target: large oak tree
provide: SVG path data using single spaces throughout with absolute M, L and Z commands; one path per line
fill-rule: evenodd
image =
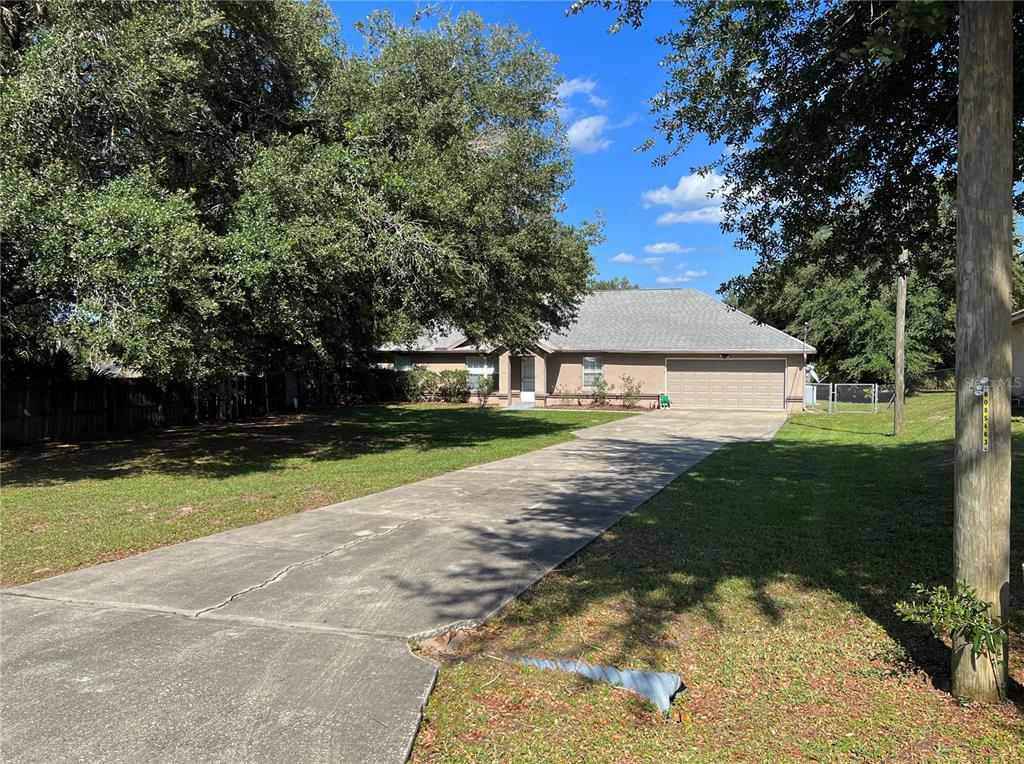
M 572 173 L 571 156 L 555 111 L 557 78 L 551 56 L 511 26 L 487 26 L 475 14 L 435 14 L 402 28 L 388 14 L 376 14 L 361 25 L 365 47 L 351 51 L 340 44 L 333 15 L 321 2 L 35 2 L 4 3 L 1 20 L 0 161 L 0 233 L 3 249 L 2 331 L 5 363 L 62 352 L 85 363 L 115 361 L 155 377 L 210 382 L 232 373 L 270 371 L 312 360 L 324 364 L 359 361 L 379 344 L 443 325 L 458 327 L 475 338 L 518 348 L 570 320 L 587 287 L 596 225 L 568 226 L 557 217 Z

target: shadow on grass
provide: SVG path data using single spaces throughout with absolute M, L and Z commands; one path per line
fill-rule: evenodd
M 381 405 L 345 408 L 332 407 L 263 418 L 176 428 L 158 432 L 144 432 L 121 438 L 67 445 L 17 447 L 3 452 L 3 482 L 9 486 L 51 485 L 78 480 L 120 478 L 146 473 L 188 474 L 201 478 L 224 478 L 283 469 L 287 460 L 300 457 L 329 462 L 412 447 L 421 450 L 476 447 L 494 441 L 566 434 L 582 427 L 580 415 L 551 416 L 468 407 L 414 407 Z
M 669 624 L 692 613 L 722 626 L 720 587 L 738 579 L 750 585 L 753 604 L 770 623 L 781 625 L 791 604 L 772 597 L 772 586 L 783 581 L 795 588 L 831 592 L 880 625 L 939 689 L 950 690 L 949 649 L 915 625 L 902 622 L 893 611 L 894 603 L 909 596 L 911 583 L 948 583 L 952 572 L 953 481 L 950 440 L 893 443 L 873 434 L 872 443 L 807 441 L 797 434 L 771 441 L 734 444 L 712 455 L 614 527 L 612 532 L 563 565 L 554 586 L 539 585 L 523 595 L 524 606 L 511 609 L 503 618 L 523 636 L 516 648 L 532 656 L 557 641 L 566 620 L 585 612 L 607 612 L 607 601 L 628 601 L 628 621 L 588 622 L 588 641 L 575 646 L 581 651 L 595 644 L 624 646 L 621 651 L 601 650 L 602 663 L 631 666 L 655 656 L 646 646 L 659 644 Z M 631 477 L 624 472 L 617 486 L 586 477 L 575 480 L 543 507 L 524 512 L 524 518 L 579 525 L 595 517 L 621 493 Z M 478 533 L 477 544 L 518 556 L 528 553 L 543 558 L 552 538 L 524 539 L 521 529 L 496 525 Z M 426 591 L 423 582 L 402 578 L 393 583 L 459 609 L 459 587 L 438 580 Z M 1024 553 L 1024 520 L 1017 511 L 1013 517 L 1012 560 L 1019 561 Z M 1011 610 L 1023 605 L 1018 566 L 1012 566 Z M 1011 700 L 1024 709 L 1020 685 L 1011 683 Z M 680 436 L 671 448 L 700 447 L 700 443 Z M 1014 496 L 1024 495 L 1024 480 L 1016 474 Z M 1019 655 L 1024 646 L 1017 637 L 1011 649 Z M 611 450 L 609 464 L 625 459 Z M 636 462 L 642 457 L 635 450 L 627 455 Z

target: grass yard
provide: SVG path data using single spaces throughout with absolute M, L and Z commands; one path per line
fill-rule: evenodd
M 376 492 L 475 464 L 516 455 L 571 439 L 575 430 L 611 421 L 625 414 L 602 411 L 507 411 L 408 405 L 328 409 L 248 421 L 179 429 L 118 440 L 5 451 L 2 456 L 2 553 L 0 557 L 0 583 L 7 585 L 30 581 L 79 567 Z
M 961 706 L 949 694 L 948 649 L 915 626 L 898 621 L 892 603 L 908 596 L 911 582 L 948 583 L 952 572 L 952 395 L 914 397 L 908 404 L 908 432 L 898 442 L 890 436 L 891 411 L 878 415 L 794 415 L 772 442 L 729 445 L 705 460 L 507 608 L 499 618 L 470 635 L 443 667 L 412 756 L 416 762 L 945 761 L 1024 761 L 1024 700 L 1016 682 L 1010 702 L 995 707 Z M 527 669 L 500 659 L 508 655 L 556 656 L 618 666 L 679 672 L 689 690 L 676 700 L 676 721 L 667 721 L 635 696 L 569 675 Z M 1020 497 L 1024 495 L 1024 419 L 1014 422 L 1013 608 L 1021 608 L 1024 531 Z M 1012 642 L 1011 675 L 1024 679 L 1024 639 Z

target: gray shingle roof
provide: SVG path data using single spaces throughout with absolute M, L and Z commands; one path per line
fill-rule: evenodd
M 392 343 L 381 347 L 381 351 L 430 351 L 443 350 L 451 346 L 464 337 L 462 332 L 452 330 L 444 333 L 425 335 L 408 345 Z
M 703 352 L 816 352 L 813 347 L 771 326 L 757 323 L 754 319 L 695 289 L 623 290 L 598 291 L 588 296 L 581 305 L 576 322 L 563 332 L 545 337 L 543 342 L 552 349 L 562 351 Z M 388 346 L 382 350 L 443 350 L 458 342 L 464 336 L 455 330 L 446 334 L 423 337 L 411 346 Z
M 614 290 L 595 292 L 582 303 L 576 323 L 561 334 L 548 337 L 545 341 L 556 349 L 570 351 L 695 351 L 814 352 L 814 348 L 771 326 L 757 323 L 754 319 L 695 289 Z

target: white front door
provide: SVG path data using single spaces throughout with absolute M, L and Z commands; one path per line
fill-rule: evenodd
M 535 401 L 534 364 L 534 356 L 520 358 L 521 374 L 521 401 L 524 403 L 532 403 Z

